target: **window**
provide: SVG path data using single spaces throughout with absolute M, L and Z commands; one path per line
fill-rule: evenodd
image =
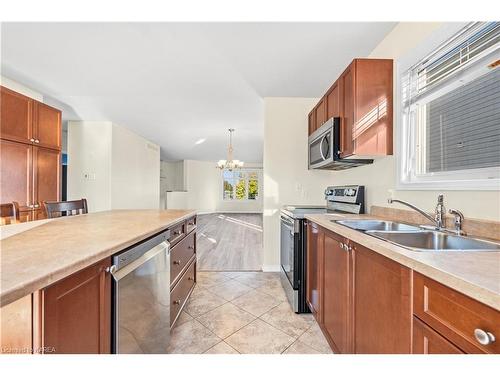
M 235 200 L 239 201 L 252 200 L 257 200 L 259 195 L 259 175 L 258 171 L 250 170 L 239 171 L 233 170 L 234 171 L 225 170 L 222 172 L 223 186 L 223 200 Z
M 470 24 L 431 54 L 405 72 L 401 79 L 402 87 L 402 120 L 400 132 L 400 139 L 402 147 L 400 169 L 399 173 L 401 186 L 427 188 L 470 189 L 474 188 L 499 189 L 500 179 L 500 22 L 475 22 Z

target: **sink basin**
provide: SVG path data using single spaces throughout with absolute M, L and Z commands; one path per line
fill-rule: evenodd
M 492 242 L 459 236 L 440 232 L 430 231 L 409 231 L 405 232 L 385 231 L 369 231 L 367 234 L 410 249 L 420 251 L 500 251 L 500 244 Z
M 374 230 L 381 231 L 419 231 L 421 228 L 414 226 L 396 222 L 379 220 L 333 220 L 331 221 L 348 227 L 352 229 L 364 231 Z

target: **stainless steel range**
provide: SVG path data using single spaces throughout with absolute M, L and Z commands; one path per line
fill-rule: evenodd
M 330 186 L 325 191 L 326 206 L 297 206 L 287 205 L 282 208 L 280 217 L 281 223 L 280 253 L 281 259 L 281 281 L 293 309 L 297 313 L 309 312 L 306 302 L 306 251 L 307 235 L 305 215 L 310 214 L 335 213 L 350 213 L 357 214 L 364 213 L 364 186 L 354 185 L 347 186 Z

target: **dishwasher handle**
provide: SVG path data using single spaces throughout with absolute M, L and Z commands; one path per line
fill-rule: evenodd
M 163 252 L 166 252 L 167 256 L 169 256 L 170 250 L 170 244 L 167 240 L 159 244 L 148 251 L 132 262 L 128 264 L 122 268 L 118 269 L 115 264 L 108 269 L 113 278 L 117 282 L 151 259 Z

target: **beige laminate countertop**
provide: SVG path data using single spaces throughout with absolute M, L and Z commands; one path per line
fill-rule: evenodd
M 45 287 L 132 245 L 196 214 L 194 210 L 113 210 L 74 216 L 12 225 L 0 227 L 0 295 L 0 307 Z
M 369 215 L 327 214 L 312 214 L 305 217 L 310 220 L 327 229 L 332 231 L 416 271 L 491 307 L 500 310 L 500 252 L 471 252 L 449 251 L 445 252 L 425 251 L 412 251 L 376 238 L 359 231 L 354 230 L 333 222 L 330 220 L 349 219 L 360 219 L 377 218 Z

